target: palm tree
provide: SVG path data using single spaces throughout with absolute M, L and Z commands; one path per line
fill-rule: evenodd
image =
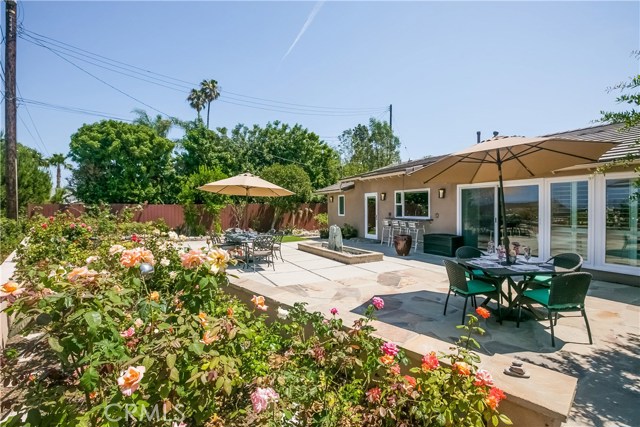
M 163 118 L 160 114 L 156 115 L 153 119 L 149 116 L 145 110 L 141 109 L 135 109 L 131 111 L 136 114 L 137 118 L 133 120 L 133 123 L 145 126 L 150 128 L 154 130 L 160 137 L 166 138 L 170 129 L 174 123 L 172 119 L 167 119 Z
M 71 165 L 65 162 L 67 156 L 63 154 L 57 153 L 50 156 L 47 160 L 47 165 L 56 167 L 56 189 L 61 188 L 61 171 L 62 167 L 69 169 L 71 168 Z
M 204 107 L 205 103 L 207 102 L 204 93 L 200 90 L 196 89 L 192 89 L 187 99 L 191 107 L 195 109 L 197 112 L 198 119 L 200 119 L 200 112 Z
M 219 98 L 220 94 L 217 81 L 213 79 L 209 80 L 203 80 L 200 85 L 201 85 L 201 91 L 204 95 L 207 106 L 207 128 L 209 128 L 210 106 L 211 102 Z

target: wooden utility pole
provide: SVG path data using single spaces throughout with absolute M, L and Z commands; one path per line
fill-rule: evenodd
M 17 4 L 16 0 L 6 0 L 5 71 L 5 170 L 6 198 L 7 202 L 6 211 L 7 218 L 18 220 L 17 170 L 17 134 L 16 121 L 17 115 L 16 108 L 16 49 L 17 17 Z

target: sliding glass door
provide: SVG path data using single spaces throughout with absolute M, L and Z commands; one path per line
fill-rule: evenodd
M 494 186 L 487 188 L 466 188 L 461 190 L 461 233 L 464 238 L 464 245 L 482 249 L 486 249 L 489 240 L 494 240 L 495 223 L 494 220 L 496 211 L 495 206 L 496 195 Z
M 501 227 L 498 231 L 498 215 L 497 186 L 489 187 L 461 188 L 461 233 L 464 238 L 464 244 L 485 250 L 490 239 L 498 245 L 501 239 Z M 504 189 L 507 220 L 507 231 L 510 241 L 518 243 L 522 246 L 529 246 L 532 250 L 532 256 L 538 256 L 539 252 L 538 234 L 539 230 L 539 185 L 532 185 L 507 187 Z
M 583 257 L 584 261 L 588 261 L 589 197 L 587 180 L 567 182 L 555 182 L 550 184 L 550 256 L 568 252 L 577 253 Z
M 640 267 L 640 237 L 638 225 L 639 213 L 639 207 L 638 198 L 632 195 L 638 190 L 634 187 L 632 179 L 606 179 L 606 224 L 605 247 L 605 263 Z

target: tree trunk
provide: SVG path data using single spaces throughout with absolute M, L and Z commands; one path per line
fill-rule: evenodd
M 208 102 L 207 107 L 207 120 L 206 125 L 207 123 L 207 129 L 209 129 L 209 125 L 210 111 L 210 106 L 211 102 Z
M 62 188 L 61 187 L 61 165 L 59 164 L 57 165 L 56 178 L 56 189 Z

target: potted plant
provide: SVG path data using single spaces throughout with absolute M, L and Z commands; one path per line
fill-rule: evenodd
M 400 256 L 408 256 L 412 245 L 412 236 L 405 234 L 394 235 L 394 246 L 396 253 Z

